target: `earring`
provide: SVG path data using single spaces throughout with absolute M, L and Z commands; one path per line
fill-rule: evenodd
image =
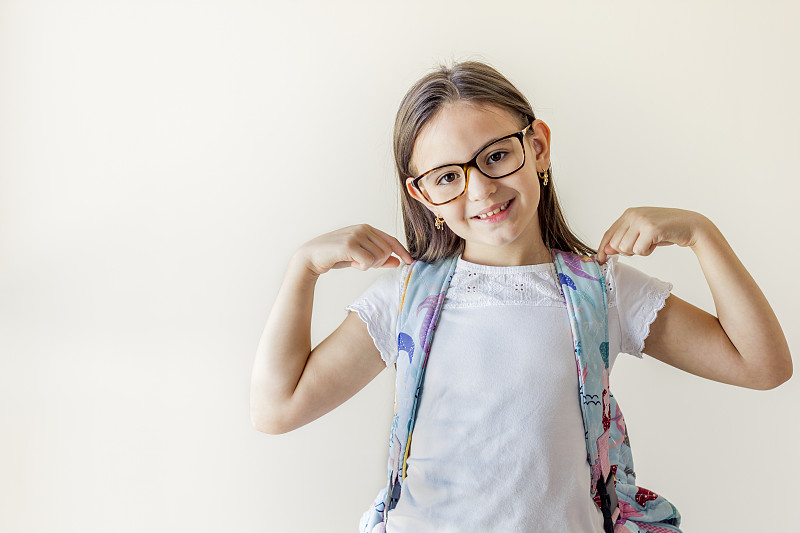
M 543 172 L 539 172 L 537 171 L 538 176 L 541 180 L 543 177 L 543 186 L 546 186 L 548 182 L 549 175 L 549 171 L 550 169 L 549 168 Z
M 441 215 L 437 214 L 436 217 L 435 223 L 437 231 L 438 230 L 443 230 L 444 226 L 444 219 L 439 216 Z

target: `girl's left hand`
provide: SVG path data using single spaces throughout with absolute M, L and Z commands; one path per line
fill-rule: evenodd
M 710 221 L 700 213 L 676 208 L 644 207 L 627 208 L 622 215 L 605 233 L 599 245 L 596 260 L 603 265 L 609 256 L 618 253 L 627 256 L 638 255 L 649 256 L 657 246 L 676 244 L 682 247 L 695 246 L 700 228 Z

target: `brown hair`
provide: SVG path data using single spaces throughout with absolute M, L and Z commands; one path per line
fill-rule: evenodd
M 441 65 L 415 83 L 404 96 L 397 114 L 394 128 L 393 145 L 395 161 L 401 188 L 401 203 L 407 247 L 413 258 L 426 262 L 432 262 L 461 253 L 464 249 L 464 240 L 446 226 L 443 230 L 434 230 L 435 217 L 422 203 L 410 196 L 405 184 L 406 179 L 413 175 L 410 164 L 414 142 L 422 129 L 444 105 L 459 100 L 466 100 L 479 104 L 488 104 L 502 107 L 520 118 L 520 130 L 535 119 L 531 104 L 506 78 L 491 66 L 477 61 L 456 62 L 452 67 Z M 596 250 L 589 247 L 573 234 L 566 223 L 553 186 L 543 186 L 539 179 L 541 193 L 538 211 L 539 222 L 544 243 L 547 247 L 586 255 L 595 254 Z

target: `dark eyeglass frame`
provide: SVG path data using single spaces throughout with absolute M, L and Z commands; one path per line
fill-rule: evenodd
M 513 171 L 496 177 L 485 175 L 491 179 L 500 179 L 508 176 L 516 172 L 524 166 L 526 157 L 525 146 L 523 139 L 525 132 L 534 125 L 531 123 L 522 130 L 494 140 L 486 144 L 475 153 L 471 160 L 465 163 L 451 163 L 438 166 L 420 175 L 412 180 L 412 184 L 432 205 L 439 206 L 454 201 L 466 192 L 468 187 L 469 177 L 468 167 L 472 167 L 476 168 L 483 173 L 477 163 L 477 157 L 488 147 L 500 141 L 513 137 L 517 138 L 522 146 L 523 156 L 520 166 Z M 461 167 L 465 176 L 465 181 L 464 190 L 457 196 L 447 201 L 439 203 L 433 202 L 419 185 L 418 182 L 427 175 L 442 168 L 453 166 Z

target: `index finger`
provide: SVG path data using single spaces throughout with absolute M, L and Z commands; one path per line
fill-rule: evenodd
M 618 218 L 604 234 L 602 238 L 598 247 L 597 256 L 602 255 L 604 258 L 602 262 L 606 261 L 608 257 L 604 250 L 606 245 L 610 242 L 611 239 L 615 234 L 619 225 L 621 218 Z
M 400 242 L 398 239 L 376 228 L 371 228 L 376 232 L 388 243 L 393 252 L 407 264 L 411 264 L 414 260 L 412 256 Z

